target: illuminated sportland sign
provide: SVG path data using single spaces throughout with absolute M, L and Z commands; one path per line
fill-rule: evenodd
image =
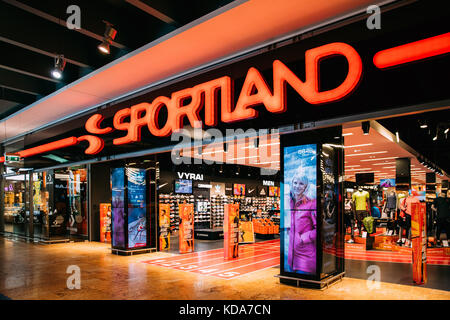
M 113 118 L 113 127 L 102 127 L 103 115 L 94 113 L 85 123 L 85 128 L 90 134 L 79 137 L 70 137 L 18 152 L 21 157 L 27 157 L 75 145 L 83 141 L 88 141 L 89 145 L 85 153 L 91 155 L 99 153 L 104 148 L 104 140 L 98 136 L 111 133 L 115 130 L 122 131 L 126 134 L 113 140 L 113 145 L 123 145 L 141 141 L 141 133 L 143 129 L 158 137 L 166 137 L 183 128 L 183 121 L 186 117 L 193 128 L 197 128 L 203 124 L 207 126 L 217 126 L 219 122 L 230 123 L 257 118 L 258 112 L 255 107 L 263 107 L 270 113 L 280 114 L 287 111 L 286 94 L 286 83 L 290 86 L 307 102 L 312 105 L 331 103 L 347 97 L 356 87 L 361 78 L 362 70 L 362 61 L 357 51 L 350 45 L 340 42 L 334 42 L 305 51 L 305 81 L 300 80 L 281 60 L 273 60 L 273 88 L 270 88 L 258 69 L 251 66 L 248 70 L 237 101 L 234 106 L 233 92 L 235 88 L 232 80 L 228 75 L 188 88 L 172 93 L 170 97 L 158 96 L 153 101 L 140 103 L 117 111 Z M 377 68 L 382 69 L 450 52 L 450 32 L 437 36 L 413 42 L 377 52 L 373 58 L 373 63 Z M 336 55 L 344 56 L 348 63 L 348 70 L 345 80 L 336 88 L 325 91 L 319 91 L 319 64 L 322 59 Z M 160 112 L 164 107 L 168 112 L 164 126 L 158 126 Z M 200 116 L 200 112 L 204 108 L 204 120 Z

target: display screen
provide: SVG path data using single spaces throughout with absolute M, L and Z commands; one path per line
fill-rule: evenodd
M 146 169 L 130 168 L 126 169 L 128 184 L 128 248 L 144 247 L 147 245 L 146 208 Z
M 132 248 L 145 247 L 147 244 L 146 219 L 146 208 L 128 208 L 128 248 Z
M 145 201 L 146 179 L 146 173 L 145 169 L 127 168 L 126 170 L 127 174 L 128 186 L 128 206 L 135 208 L 144 208 L 146 200 Z
M 234 184 L 233 189 L 233 194 L 236 195 L 245 195 L 245 184 Z
M 269 196 L 274 197 L 279 197 L 279 187 L 271 186 L 269 186 Z
M 322 192 L 320 193 L 321 213 L 322 222 L 321 225 L 321 237 L 322 263 L 321 274 L 333 274 L 337 269 L 337 249 L 336 245 L 339 241 L 337 228 L 338 222 L 338 214 L 339 202 L 338 197 L 339 193 L 338 186 L 338 178 L 336 153 L 337 147 L 326 144 L 322 144 L 322 151 L 319 157 L 320 165 L 318 166 L 322 182 Z
M 411 195 L 412 195 L 418 199 L 420 201 L 425 201 L 426 199 L 426 191 L 417 191 L 412 189 L 411 191 Z
M 179 180 L 175 180 L 175 193 L 181 193 L 188 194 L 192 193 L 192 180 L 188 180 L 180 179 Z
M 395 187 L 395 179 L 380 179 L 380 187 L 388 188 L 391 187 Z
M 358 185 L 362 185 L 368 183 L 373 183 L 374 181 L 374 174 L 373 172 L 371 173 L 356 173 L 355 176 L 356 184 Z
M 113 168 L 111 174 L 112 198 L 112 247 L 125 247 L 124 216 L 124 198 L 125 192 L 124 179 L 125 177 L 124 172 L 124 168 Z
M 284 168 L 283 176 L 285 181 L 282 185 L 283 194 L 281 216 L 281 233 L 282 241 L 283 259 L 281 268 L 283 272 L 296 273 L 312 275 L 316 275 L 316 262 L 317 214 L 316 210 L 317 188 L 317 146 L 314 144 L 286 147 L 283 152 Z

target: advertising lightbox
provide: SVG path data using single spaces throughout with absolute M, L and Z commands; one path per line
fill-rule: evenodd
M 283 248 L 283 259 L 281 268 L 283 272 L 316 275 L 316 257 L 317 221 L 316 202 L 317 196 L 316 191 L 317 181 L 317 148 L 315 144 L 309 144 L 307 145 L 293 146 L 284 148 L 283 158 L 284 156 L 284 199 L 282 226 Z

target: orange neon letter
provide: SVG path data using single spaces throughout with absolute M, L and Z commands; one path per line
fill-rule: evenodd
M 204 123 L 209 126 L 216 126 L 218 123 L 218 91 L 220 88 L 221 102 L 221 109 L 231 111 L 232 90 L 231 89 L 231 77 L 225 76 L 220 78 L 209 81 L 201 84 L 194 87 L 194 89 L 204 93 L 204 102 L 205 116 Z
M 119 138 L 113 140 L 113 144 L 116 145 L 127 144 L 131 142 L 132 142 L 129 137 L 128 135 L 128 131 L 130 126 L 130 122 L 123 122 L 123 121 L 126 117 L 130 116 L 131 112 L 130 108 L 125 108 L 116 112 L 113 119 L 113 125 L 115 129 L 120 130 L 127 131 L 127 135 L 123 137 Z
M 448 32 L 443 34 L 413 42 L 377 52 L 373 59 L 374 64 L 379 68 L 385 68 L 414 61 L 420 60 L 434 56 L 445 54 L 450 52 L 450 32 Z
M 201 120 L 199 113 L 202 106 L 201 103 L 201 92 L 194 88 L 183 89 L 172 94 L 171 102 L 172 104 L 172 109 L 175 115 L 172 124 L 172 131 L 175 131 L 183 127 L 183 120 L 186 115 L 192 127 L 198 127 Z M 191 102 L 187 105 L 183 106 L 183 101 L 191 97 Z
M 227 122 L 231 122 L 240 120 L 249 119 L 257 117 L 258 112 L 250 107 L 260 104 L 265 104 L 273 96 L 265 80 L 257 69 L 252 67 L 248 71 L 238 100 L 234 112 L 222 112 L 222 121 Z
M 171 104 L 171 100 L 169 98 L 162 96 L 158 96 L 160 97 L 155 98 L 152 103 L 149 111 L 147 114 L 147 124 L 150 132 L 155 136 L 164 137 L 169 136 L 172 132 L 172 128 L 173 122 L 177 120 L 173 117 L 173 113 Z M 163 128 L 159 128 L 158 121 L 159 112 L 163 106 L 166 106 L 168 113 L 168 118 Z
M 90 133 L 95 134 L 107 134 L 113 131 L 113 128 L 109 127 L 105 128 L 100 128 L 101 123 L 104 119 L 103 115 L 99 114 L 94 114 L 86 121 L 85 126 L 86 130 Z
M 90 135 L 85 135 L 77 138 L 77 142 L 84 141 L 88 141 L 89 145 L 87 149 L 85 150 L 85 154 L 88 154 L 93 155 L 98 153 L 103 149 L 104 145 L 104 140 L 98 137 Z
M 360 79 L 362 71 L 362 62 L 360 57 L 354 48 L 347 44 L 337 42 L 321 46 L 307 51 L 306 50 L 305 56 L 306 78 L 306 86 L 297 86 L 297 82 L 295 81 L 291 83 L 288 79 L 286 79 L 291 86 L 308 102 L 312 104 L 317 104 L 326 103 L 338 100 L 346 96 L 354 90 Z M 321 59 L 334 55 L 342 55 L 348 60 L 348 71 L 347 76 L 343 83 L 336 88 L 327 91 L 319 92 L 319 63 Z
M 24 158 L 29 157 L 47 152 L 56 150 L 72 146 L 77 144 L 78 142 L 76 137 L 71 137 L 59 140 L 42 145 L 38 146 L 18 152 L 19 156 Z
M 150 109 L 151 105 L 148 103 L 142 103 L 135 105 L 130 108 L 130 123 L 128 133 L 126 137 L 132 142 L 137 142 L 141 140 L 141 128 L 147 125 L 147 119 L 146 115 Z M 146 114 L 142 117 L 143 112 Z

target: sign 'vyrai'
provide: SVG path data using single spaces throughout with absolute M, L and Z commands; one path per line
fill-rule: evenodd
M 203 179 L 203 174 L 188 173 L 184 172 L 177 172 L 178 177 L 179 179 L 183 179 L 198 180 L 202 181 Z

